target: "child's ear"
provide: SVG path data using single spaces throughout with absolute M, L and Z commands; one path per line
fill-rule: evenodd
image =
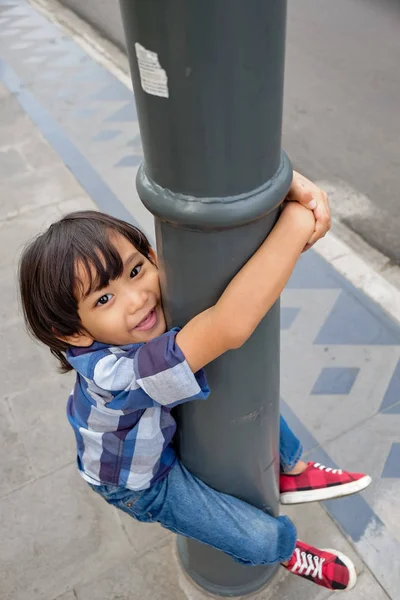
M 92 338 L 89 334 L 85 333 L 77 333 L 67 336 L 60 336 L 57 331 L 56 332 L 53 328 L 53 332 L 58 339 L 66 343 L 70 346 L 83 347 L 89 347 L 94 342 L 94 338 Z
M 149 253 L 149 257 L 152 262 L 158 267 L 158 260 L 156 252 L 152 249 L 154 248 L 150 248 Z

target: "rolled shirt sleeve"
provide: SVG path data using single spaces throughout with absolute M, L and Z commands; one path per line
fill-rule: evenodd
M 137 383 L 154 402 L 171 408 L 179 404 L 193 400 L 206 399 L 210 393 L 205 374 L 203 369 L 193 373 L 176 341 L 176 336 L 179 330 L 177 327 L 150 341 L 139 348 L 134 357 L 134 367 Z

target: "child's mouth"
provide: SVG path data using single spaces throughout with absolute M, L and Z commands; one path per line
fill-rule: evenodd
M 156 310 L 152 309 L 148 314 L 135 328 L 135 330 L 140 331 L 144 331 L 153 328 L 156 323 L 157 317 Z

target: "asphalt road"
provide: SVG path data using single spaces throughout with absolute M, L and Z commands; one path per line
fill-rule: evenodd
M 287 59 L 283 145 L 297 168 L 327 188 L 335 216 L 362 236 L 365 240 L 391 258 L 395 264 L 400 264 L 400 213 L 399 190 L 400 158 L 400 0 L 288 0 Z M 118 0 L 61 0 L 98 27 L 117 43 L 124 45 Z
M 400 46 L 400 0 L 288 0 L 288 15 L 284 135 L 284 146 L 296 166 L 311 177 L 324 183 L 328 189 L 335 214 L 371 244 L 385 253 L 396 263 L 400 264 Z

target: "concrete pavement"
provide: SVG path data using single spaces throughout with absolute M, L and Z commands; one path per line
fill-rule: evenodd
M 24 243 L 52 221 L 70 210 L 95 206 L 133 215 L 139 223 L 152 234 L 152 221 L 139 204 L 133 188 L 134 171 L 140 159 L 140 143 L 132 98 L 126 95 L 120 82 L 78 48 L 72 39 L 23 0 L 0 0 L 0 28 L 7 33 L 0 40 L 0 269 L 1 282 L 0 329 L 4 352 L 1 364 L 0 443 L 3 458 L 0 463 L 0 600 L 126 600 L 130 599 L 201 600 L 209 597 L 184 577 L 175 559 L 175 537 L 157 525 L 142 525 L 105 504 L 78 475 L 75 464 L 74 439 L 65 416 L 65 403 L 72 384 L 72 376 L 58 375 L 54 359 L 26 336 L 18 307 L 15 274 L 20 250 Z M 400 547 L 398 496 L 400 479 L 399 452 L 400 329 L 392 320 L 313 252 L 302 258 L 282 300 L 282 408 L 286 417 L 303 442 L 308 455 L 325 463 L 366 470 L 374 476 L 374 483 L 365 494 L 339 501 L 284 510 L 295 520 L 301 539 L 327 547 L 336 547 L 354 558 L 360 575 L 352 600 L 396 598 L 400 582 L 397 570 L 392 566 Z M 323 600 L 333 595 L 281 570 L 267 589 L 249 597 L 255 600 L 274 598 Z

